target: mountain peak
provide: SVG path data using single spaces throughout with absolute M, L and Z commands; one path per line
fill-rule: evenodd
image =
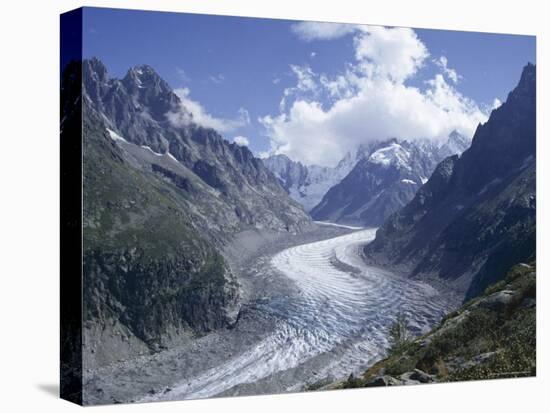
M 507 101 L 513 105 L 534 105 L 536 92 L 536 66 L 529 62 L 523 68 L 520 79 L 516 87 L 509 93 Z
M 455 140 L 458 139 L 462 139 L 463 137 L 463 135 L 459 133 L 455 128 L 449 135 L 448 138 L 451 139 Z
M 463 135 L 459 132 L 457 130 L 453 130 L 449 135 L 446 141 L 442 142 L 439 148 L 443 157 L 445 157 L 456 154 L 460 155 L 469 147 L 471 142 L 469 138 Z
M 521 89 L 526 88 L 534 88 L 536 83 L 536 65 L 530 62 L 528 62 L 524 67 L 522 71 L 521 77 L 517 87 Z
M 144 64 L 145 65 L 138 65 L 133 67 L 129 69 L 126 76 L 129 76 L 133 78 L 144 79 L 150 78 L 151 79 L 160 79 L 160 77 L 152 67 L 148 65 Z
M 520 83 L 529 79 L 533 79 L 535 77 L 536 73 L 536 65 L 530 62 L 528 62 L 524 67 L 522 73 L 520 81 Z
M 130 89 L 155 89 L 158 91 L 166 93 L 173 93 L 170 87 L 151 66 L 144 64 L 135 66 L 129 69 L 122 81 L 124 85 Z
M 97 81 L 102 82 L 106 81 L 108 78 L 108 73 L 106 67 L 101 60 L 96 57 L 93 57 L 89 59 L 84 59 L 82 63 L 83 68 L 83 72 L 86 76 L 91 78 Z

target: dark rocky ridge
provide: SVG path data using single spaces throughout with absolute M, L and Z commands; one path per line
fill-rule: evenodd
M 83 61 L 82 104 L 84 209 L 83 214 L 84 249 L 84 357 L 86 368 L 92 368 L 164 348 L 220 328 L 231 327 L 236 321 L 240 303 L 240 291 L 237 279 L 219 250 L 235 233 L 248 228 L 297 233 L 312 222 L 303 209 L 288 197 L 275 178 L 248 149 L 227 142 L 215 131 L 197 125 L 167 84 L 148 66 L 133 67 L 122 80 L 109 78 L 105 66 L 97 59 Z M 187 118 L 183 123 L 171 123 L 166 114 L 176 113 Z M 64 132 L 78 137 L 80 131 L 77 127 Z M 75 97 L 67 96 L 64 101 L 69 109 Z M 64 85 L 66 90 L 73 90 L 72 85 Z
M 237 313 L 239 293 L 237 281 L 222 257 L 208 240 L 193 226 L 192 215 L 179 188 L 159 178 L 152 172 L 147 172 L 130 164 L 125 153 L 112 140 L 96 120 L 85 111 L 84 124 L 84 247 L 84 338 L 88 367 L 130 357 L 141 352 L 155 351 L 182 337 L 189 337 L 233 324 Z
M 364 248 L 366 258 L 377 263 L 399 267 L 407 274 L 414 277 L 435 278 L 455 287 L 468 297 L 478 295 L 490 284 L 501 279 L 509 268 L 518 262 L 535 257 L 536 193 L 535 165 L 536 150 L 536 71 L 534 65 L 528 64 L 524 69 L 517 87 L 511 92 L 503 105 L 493 111 L 487 123 L 478 126 L 470 148 L 460 157 L 453 156 L 440 163 L 429 180 L 417 193 L 413 200 L 401 210 L 390 217 L 378 231 L 375 241 Z
M 84 60 L 83 67 L 85 101 L 89 110 L 96 112 L 106 127 L 112 130 L 129 142 L 139 146 L 146 146 L 159 155 L 170 153 L 179 163 L 172 171 L 177 174 L 186 176 L 192 186 L 197 177 L 201 182 L 196 184 L 211 187 L 208 191 L 196 190 L 202 194 L 193 201 L 203 205 L 217 203 L 224 213 L 201 212 L 209 221 L 213 221 L 221 228 L 218 232 L 220 236 L 253 226 L 284 231 L 299 232 L 302 226 L 310 224 L 310 219 L 299 204 L 290 199 L 275 177 L 265 168 L 261 160 L 255 158 L 248 148 L 227 142 L 215 130 L 202 127 L 194 123 L 192 114 L 182 105 L 180 100 L 165 81 L 148 65 L 131 68 L 122 80 L 109 78 L 105 67 L 98 59 Z M 149 163 L 158 163 L 164 160 L 149 157 Z M 135 149 L 131 149 L 135 156 L 142 158 Z M 216 202 L 211 199 L 213 195 L 221 201 Z

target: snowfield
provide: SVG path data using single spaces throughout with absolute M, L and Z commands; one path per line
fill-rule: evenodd
M 410 169 L 409 163 L 410 155 L 408 151 L 403 148 L 399 143 L 393 143 L 388 146 L 380 149 L 372 153 L 368 159 L 369 162 L 382 165 L 386 167 L 394 165 L 400 168 L 406 169 Z
M 263 304 L 263 310 L 277 318 L 275 331 L 246 351 L 195 377 L 173 386 L 168 393 L 150 395 L 139 401 L 203 398 L 223 394 L 241 394 L 238 387 L 260 381 L 279 384 L 278 391 L 297 391 L 321 378 L 341 378 L 365 368 L 384 355 L 388 344 L 387 337 L 388 329 L 398 312 L 405 312 L 409 318 L 411 328 L 417 333 L 425 332 L 455 306 L 428 284 L 398 277 L 379 269 L 365 265 L 360 255 L 360 247 L 374 238 L 376 229 L 364 229 L 349 234 L 285 249 L 272 257 L 271 266 L 295 283 L 300 291 L 297 297 L 287 300 L 274 300 Z

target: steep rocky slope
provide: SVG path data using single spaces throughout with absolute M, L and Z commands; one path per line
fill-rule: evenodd
M 477 296 L 490 284 L 501 279 L 513 264 L 535 257 L 536 192 L 535 165 L 536 133 L 536 73 L 534 65 L 528 64 L 524 69 L 519 83 L 502 106 L 494 110 L 486 123 L 478 126 L 470 148 L 460 156 L 449 157 L 439 164 L 430 179 L 417 193 L 413 200 L 398 212 L 390 217 L 379 230 L 374 242 L 364 248 L 366 258 L 374 262 L 399 268 L 409 276 L 441 280 L 469 297 Z
M 226 141 L 213 129 L 201 127 L 194 122 L 192 114 L 187 110 L 167 83 L 148 65 L 131 68 L 123 79 L 110 78 L 104 65 L 97 59 L 83 61 L 84 100 L 87 110 L 96 113 L 118 145 L 142 162 L 156 165 L 155 172 L 168 180 L 177 180 L 185 193 L 197 195 L 193 198 L 194 207 L 209 231 L 216 231 L 220 234 L 231 233 L 251 226 L 286 231 L 297 232 L 311 221 L 299 204 L 290 199 L 277 180 L 247 148 Z
M 312 209 L 311 214 L 315 219 L 354 225 L 379 226 L 390 215 L 408 203 L 431 174 L 438 163 L 447 156 L 461 152 L 467 148 L 469 141 L 454 131 L 443 145 L 429 142 L 411 142 L 403 140 L 392 139 L 371 145 L 344 179 L 328 190 L 319 204 Z
M 213 329 L 231 325 L 234 321 L 238 310 L 238 284 L 223 258 L 193 224 L 190 218 L 192 214 L 180 189 L 174 184 L 168 183 L 152 171 L 148 172 L 130 165 L 131 159 L 122 151 L 93 117 L 85 114 L 83 128 L 84 134 L 83 167 L 84 207 L 83 215 L 84 247 L 83 254 L 85 347 L 92 355 L 93 360 L 99 364 L 130 356 L 134 353 L 159 349 L 179 337 L 205 333 Z
M 504 280 L 492 285 L 480 296 L 470 301 L 443 319 L 440 324 L 427 334 L 414 339 L 404 340 L 390 350 L 388 357 L 378 362 L 358 377 L 350 376 L 348 380 L 330 385 L 323 388 L 348 388 L 405 385 L 479 379 L 489 379 L 532 376 L 536 375 L 536 272 L 535 263 L 528 264 L 522 263 L 512 268 Z
M 81 78 L 78 65 L 67 66 L 76 74 L 65 73 L 63 89 L 69 91 L 62 96 L 64 112 L 62 135 L 67 139 L 83 135 L 83 232 L 84 362 L 87 369 L 163 348 L 219 328 L 231 327 L 236 319 L 240 303 L 238 282 L 219 250 L 234 234 L 244 229 L 267 229 L 283 232 L 299 232 L 312 222 L 299 205 L 290 199 L 276 179 L 248 149 L 226 142 L 216 131 L 198 126 L 166 83 L 148 65 L 131 69 L 123 80 L 111 79 L 101 61 L 94 59 L 83 61 Z M 70 108 L 82 104 L 82 121 L 70 119 L 76 116 Z M 170 116 L 187 117 L 181 122 L 170 121 Z

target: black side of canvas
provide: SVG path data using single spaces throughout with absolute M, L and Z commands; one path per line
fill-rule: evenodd
M 60 246 L 60 398 L 82 405 L 82 178 L 82 27 L 82 8 L 61 15 L 60 24 L 61 45 L 60 64 L 61 74 L 60 83 Z

